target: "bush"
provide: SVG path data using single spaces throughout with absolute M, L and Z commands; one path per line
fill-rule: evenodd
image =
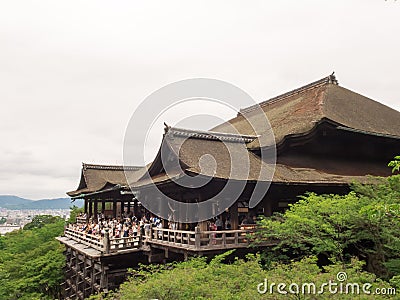
M 307 294 L 307 288 L 303 295 L 300 286 L 304 283 L 314 283 L 316 287 L 315 293 L 319 291 L 322 284 L 332 281 L 339 283 L 336 277 L 339 272 L 346 272 L 347 282 L 356 283 L 361 286 L 365 283 L 370 283 L 372 293 L 377 287 L 384 288 L 390 288 L 389 283 L 376 279 L 375 275 L 362 271 L 363 263 L 355 259 L 351 260 L 349 264 L 345 265 L 338 263 L 322 269 L 318 267 L 316 257 L 306 257 L 299 261 L 293 261 L 288 264 L 275 263 L 269 270 L 262 269 L 260 265 L 260 257 L 256 255 L 249 255 L 246 260 L 237 259 L 233 264 L 225 264 L 221 262 L 221 256 L 207 264 L 204 258 L 195 258 L 183 263 L 176 263 L 171 265 L 154 267 L 143 267 L 132 275 L 127 282 L 121 285 L 120 291 L 107 297 L 103 295 L 92 296 L 92 299 L 138 299 L 158 299 L 162 300 L 189 299 L 241 299 L 354 299 L 354 294 L 342 294 L 338 293 L 334 295 L 328 292 L 328 288 L 324 288 L 324 294 Z M 270 289 L 271 283 L 285 283 L 288 294 L 279 294 L 275 285 L 271 294 Z M 299 293 L 291 294 L 289 288 L 291 283 L 296 283 L 299 287 Z M 361 299 L 375 299 L 375 295 L 362 294 Z M 258 288 L 263 292 L 265 278 L 269 286 L 265 293 L 259 293 Z M 296 292 L 295 287 L 291 290 Z

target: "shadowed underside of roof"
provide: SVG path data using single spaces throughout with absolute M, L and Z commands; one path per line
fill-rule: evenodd
M 100 191 L 104 188 L 117 185 L 126 185 L 127 183 L 125 175 L 125 171 L 128 174 L 136 172 L 140 169 L 140 167 L 134 166 L 125 166 L 107 165 L 103 165 L 87 164 L 83 163 L 82 167 L 80 183 L 77 190 L 66 193 L 70 196 L 75 197 L 81 195 Z
M 288 135 L 307 133 L 319 122 L 324 119 L 328 119 L 342 126 L 366 132 L 395 136 L 400 136 L 400 112 L 386 106 L 380 103 L 342 87 L 338 86 L 336 78 L 332 75 L 325 78 L 290 92 L 263 102 L 259 104 L 263 112 L 252 107 L 242 110 L 235 118 L 212 129 L 219 132 L 232 132 L 232 126 L 241 134 L 255 135 L 255 132 L 251 125 L 256 127 L 267 117 L 271 125 L 277 145 Z M 248 144 L 249 148 L 257 148 L 270 145 L 259 144 L 258 139 Z M 269 134 L 266 132 L 256 132 L 260 135 Z
M 183 164 L 187 167 L 186 171 L 198 174 L 221 179 L 256 181 L 271 181 L 275 183 L 323 184 L 350 184 L 354 182 L 369 182 L 372 180 L 364 175 L 358 174 L 368 174 L 369 170 L 379 171 L 388 169 L 383 165 L 381 169 L 377 170 L 375 164 L 367 162 L 361 162 L 357 167 L 358 172 L 349 169 L 357 164 L 349 166 L 347 161 L 335 161 L 334 163 L 340 170 L 330 172 L 329 168 L 318 169 L 311 167 L 294 167 L 296 165 L 277 163 L 274 169 L 253 153 L 247 149 L 246 145 L 238 143 L 233 146 L 219 141 L 205 141 L 201 139 L 194 138 L 186 139 L 183 141 L 176 138 L 166 140 L 173 151 L 177 154 L 179 149 L 179 158 Z M 168 179 L 164 174 L 156 178 L 157 182 L 165 181 Z M 203 155 L 208 155 L 212 156 L 212 160 L 201 162 Z M 382 174 L 376 174 L 377 175 L 387 176 L 388 174 Z M 328 158 L 327 166 L 331 162 Z M 236 163 L 236 168 L 232 166 Z
M 295 168 L 295 167 L 282 164 L 277 164 L 275 168 L 275 173 L 272 182 L 276 183 L 299 184 L 350 184 L 355 182 L 359 182 L 364 183 L 372 182 L 372 179 L 367 176 L 355 175 L 345 175 L 331 174 L 324 171 L 311 168 Z

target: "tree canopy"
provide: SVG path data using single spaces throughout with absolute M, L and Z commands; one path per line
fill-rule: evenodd
M 398 259 L 400 255 L 400 175 L 395 175 L 388 178 L 382 178 L 379 183 L 371 185 L 353 184 L 353 191 L 346 195 L 319 195 L 312 193 L 302 196 L 298 202 L 294 204 L 283 214 L 278 214 L 271 218 L 264 218 L 259 222 L 262 230 L 257 233 L 254 242 L 258 243 L 268 239 L 276 239 L 280 241 L 279 245 L 273 250 L 277 253 L 275 259 L 289 259 L 302 257 L 310 255 L 316 255 L 323 259 L 345 263 L 355 256 L 366 261 L 366 270 L 384 278 L 400 274 L 400 268 L 396 269 L 395 265 L 400 266 Z
M 60 284 L 63 278 L 63 267 L 65 263 L 65 259 L 63 255 L 63 247 L 54 238 L 62 234 L 64 227 L 64 220 L 58 217 L 46 216 L 38 216 L 33 219 L 31 223 L 26 225 L 24 229 L 12 232 L 0 237 L 0 299 L 50 299 L 59 298 L 60 294 Z
M 222 255 L 217 256 L 209 264 L 204 257 L 194 258 L 185 262 L 152 266 L 142 266 L 140 270 L 134 271 L 128 281 L 122 284 L 118 292 L 108 294 L 108 296 L 102 295 L 91 296 L 91 299 L 122 299 L 126 300 L 157 299 L 169 300 L 182 299 L 196 299 L 200 300 L 211 299 L 231 299 L 235 300 L 250 299 L 331 299 L 337 297 L 336 299 L 354 299 L 354 294 L 345 294 L 333 295 L 326 289 L 323 294 L 318 294 L 321 286 L 336 277 L 339 272 L 345 272 L 350 282 L 362 283 L 371 283 L 371 293 L 376 287 L 388 289 L 392 287 L 389 283 L 379 280 L 375 275 L 362 270 L 363 263 L 357 260 L 352 260 L 347 264 L 336 263 L 324 268 L 318 267 L 316 256 L 306 257 L 298 261 L 292 261 L 286 264 L 280 263 L 273 263 L 268 269 L 262 268 L 260 255 L 247 255 L 246 259 L 237 259 L 230 263 L 223 263 L 223 258 L 231 253 L 230 251 Z M 307 294 L 308 290 L 303 294 L 300 287 L 298 293 L 296 289 L 289 290 L 289 284 L 295 283 L 300 286 L 304 283 L 312 283 L 316 285 L 315 295 L 311 292 Z M 278 292 L 276 287 L 271 291 L 271 283 L 282 283 L 286 285 L 286 294 Z M 363 294 L 361 299 L 375 299 L 375 295 L 371 294 Z M 265 289 L 265 279 L 269 287 Z

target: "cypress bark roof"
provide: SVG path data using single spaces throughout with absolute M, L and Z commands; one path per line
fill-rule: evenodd
M 225 180 L 258 181 L 271 181 L 275 183 L 310 184 L 348 184 L 355 181 L 364 182 L 372 181 L 369 177 L 352 174 L 348 169 L 341 175 L 328 173 L 324 171 L 311 168 L 297 167 L 281 164 L 276 164 L 275 170 L 269 165 L 248 149 L 246 145 L 253 142 L 257 137 L 248 136 L 247 143 L 240 143 L 240 135 L 232 135 L 232 139 L 223 141 L 216 138 L 222 134 L 213 132 L 199 132 L 177 128 L 168 128 L 157 156 L 147 168 L 148 174 L 144 168 L 132 175 L 131 185 L 138 188 L 151 184 L 161 184 L 182 178 L 184 174 L 201 175 Z M 162 151 L 166 158 L 163 163 L 167 164 L 171 161 L 178 162 L 179 168 L 173 168 L 166 172 L 161 158 Z M 203 155 L 210 155 L 212 159 L 202 161 Z M 346 165 L 339 164 L 339 168 L 346 168 Z
M 253 106 L 241 110 L 236 117 L 208 131 L 198 131 L 167 127 L 160 150 L 152 163 L 145 167 L 126 167 L 114 166 L 83 164 L 81 180 L 77 190 L 66 193 L 73 197 L 87 193 L 100 191 L 108 187 L 119 185 L 127 187 L 129 181 L 131 186 L 140 187 L 152 183 L 163 183 L 187 174 L 208 176 L 220 179 L 255 181 L 270 181 L 284 183 L 323 183 L 346 184 L 356 181 L 365 181 L 366 177 L 347 172 L 340 175 L 310 168 L 297 168 L 288 164 L 277 164 L 273 178 L 271 178 L 271 167 L 263 161 L 251 151 L 271 144 L 261 144 L 274 142 L 272 138 L 259 139 L 252 127 L 263 123 L 265 116 L 269 119 L 277 144 L 283 143 L 286 137 L 305 134 L 313 131 L 322 121 L 327 120 L 339 130 L 396 139 L 400 139 L 400 112 L 350 90 L 339 86 L 336 77 L 331 75 L 315 82 L 260 103 L 262 113 Z M 161 157 L 162 150 L 169 155 L 168 161 L 178 163 L 179 167 L 166 174 Z M 268 136 L 270 127 L 264 132 L 257 132 L 257 134 Z M 147 172 L 151 177 L 146 176 Z
M 275 136 L 275 141 L 278 145 L 286 136 L 310 132 L 322 119 L 327 119 L 336 123 L 341 126 L 367 133 L 381 134 L 391 136 L 400 137 L 400 112 L 371 99 L 339 86 L 335 76 L 331 75 L 320 80 L 279 96 L 260 103 L 263 114 L 253 106 L 241 110 L 236 117 L 212 129 L 219 132 L 232 132 L 232 125 L 240 134 L 254 135 L 255 133 L 246 118 L 254 125 L 261 123 L 260 119 L 267 117 L 270 123 Z M 248 145 L 250 149 L 254 149 L 270 145 L 259 144 L 258 139 Z M 268 132 L 257 132 L 262 135 Z
M 83 162 L 82 167 L 81 176 L 79 185 L 77 189 L 66 193 L 71 197 L 76 197 L 85 194 L 101 191 L 103 189 L 118 185 L 126 185 L 127 183 L 124 171 L 128 173 L 132 173 L 138 171 L 141 167 L 133 166 L 126 166 L 106 165 L 84 164 Z
M 145 175 L 134 185 L 138 187 L 154 182 L 162 182 L 188 174 L 195 175 L 202 175 L 222 179 L 241 180 L 256 181 L 260 180 L 269 181 L 272 176 L 273 169 L 264 162 L 257 156 L 248 150 L 246 145 L 256 139 L 256 136 L 247 135 L 229 134 L 207 131 L 197 131 L 178 128 L 167 127 L 164 136 L 163 141 L 157 156 L 153 162 L 148 168 L 148 172 L 152 179 Z M 174 164 L 166 175 L 164 165 L 169 163 Z M 163 155 L 169 158 L 162 160 Z

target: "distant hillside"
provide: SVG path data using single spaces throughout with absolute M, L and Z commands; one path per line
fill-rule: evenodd
M 43 199 L 41 200 L 32 200 L 10 195 L 0 195 L 0 207 L 8 209 L 67 209 L 74 205 L 79 206 L 77 207 L 82 207 L 84 203 L 83 200 L 75 200 L 72 204 L 70 198 Z

